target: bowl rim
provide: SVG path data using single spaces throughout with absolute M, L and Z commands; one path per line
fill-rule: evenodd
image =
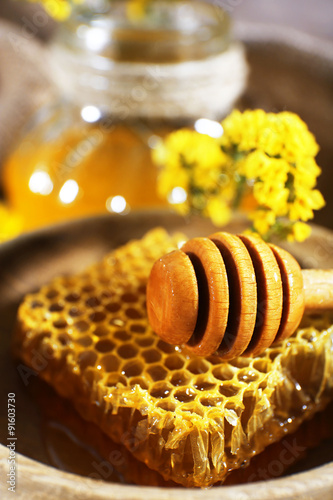
M 27 488 L 23 492 L 38 490 L 45 495 L 37 498 L 57 499 L 61 497 L 65 499 L 79 495 L 80 500 L 101 500 L 107 498 L 111 500 L 171 500 L 171 498 L 179 498 L 179 492 L 183 500 L 203 500 L 212 499 L 221 500 L 221 492 L 224 500 L 250 500 L 258 499 L 285 500 L 311 498 L 319 498 L 325 500 L 330 498 L 333 491 L 333 462 L 321 466 L 304 472 L 300 472 L 289 476 L 246 484 L 216 487 L 204 489 L 129 485 L 106 482 L 98 479 L 93 479 L 62 471 L 17 453 L 17 460 L 20 489 Z M 0 471 L 6 476 L 5 464 L 7 464 L 8 450 L 4 445 L 0 444 Z M 41 483 L 44 487 L 43 492 L 40 491 Z
M 322 37 L 316 34 L 310 33 L 294 27 L 277 24 L 270 22 L 239 20 L 234 21 L 234 36 L 246 44 L 250 44 L 254 43 L 263 45 L 272 43 L 277 44 L 282 47 L 291 48 L 309 55 L 313 55 L 325 60 L 332 65 L 333 61 L 333 40 L 328 38 Z

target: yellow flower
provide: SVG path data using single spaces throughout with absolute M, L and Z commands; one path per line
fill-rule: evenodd
M 257 178 L 263 181 L 275 182 L 286 182 L 290 168 L 289 164 L 283 159 L 272 158 L 260 150 L 256 150 L 248 155 L 245 160 L 243 160 L 239 171 L 249 179 L 255 179 Z
M 170 139 L 170 143 L 166 142 L 166 145 L 169 150 L 177 152 L 182 157 L 182 161 L 187 166 L 197 166 L 201 169 L 207 171 L 212 168 L 220 168 L 226 161 L 226 156 L 222 151 L 219 145 L 215 139 L 207 135 L 201 134 L 197 132 L 188 130 L 181 130 L 171 134 Z
M 158 190 L 162 197 L 168 196 L 169 192 L 176 187 L 181 187 L 186 190 L 197 187 L 201 190 L 215 190 L 219 188 L 219 181 L 222 174 L 222 169 L 227 160 L 227 156 L 222 152 L 216 140 L 206 135 L 203 135 L 191 130 L 183 129 L 172 133 L 152 152 L 152 156 L 155 163 L 164 166 L 159 177 Z
M 158 193 L 161 198 L 167 198 L 170 193 L 174 188 L 179 187 L 188 192 L 189 186 L 189 178 L 187 172 L 179 167 L 175 167 L 173 168 L 165 169 L 159 174 L 158 181 Z
M 288 210 L 288 204 L 289 190 L 282 184 L 278 182 L 276 184 L 272 183 L 264 182 L 257 182 L 253 188 L 253 194 L 259 205 L 267 207 L 274 211 L 276 215 L 281 216 L 286 214 Z
M 223 147 L 229 147 L 236 144 L 239 151 L 250 151 L 258 147 L 258 140 L 261 134 L 263 128 L 266 122 L 266 113 L 262 110 L 246 111 L 242 113 L 238 110 L 234 110 L 222 123 L 224 133 L 220 141 Z
M 250 214 L 250 218 L 253 222 L 253 226 L 256 231 L 262 236 L 266 235 L 270 229 L 276 222 L 276 216 L 274 212 L 270 210 L 265 210 L 259 209 Z
M 291 166 L 290 171 L 294 177 L 294 184 L 296 189 L 301 186 L 311 189 L 316 185 L 317 179 L 321 172 L 321 170 L 316 163 L 315 159 L 311 157 L 307 157 L 299 161 L 295 166 Z
M 292 204 L 290 202 L 289 212 L 289 216 L 290 220 L 295 221 L 299 220 L 306 221 L 314 217 L 313 210 L 317 210 L 321 208 L 325 205 L 324 199 L 320 191 L 316 190 L 309 190 L 303 187 L 296 189 L 296 197 Z
M 200 162 L 202 168 L 206 168 L 212 165 L 220 164 L 222 160 L 225 156 L 214 139 L 208 136 L 200 134 L 192 130 L 182 129 L 169 134 L 166 138 L 152 153 L 154 161 L 158 164 L 169 166 L 181 165 L 185 167 L 190 167 Z
M 311 232 L 311 227 L 307 224 L 303 222 L 296 222 L 292 227 L 291 232 L 287 237 L 288 241 L 292 241 L 296 240 L 297 241 L 302 242 L 310 236 Z
M 283 112 L 278 115 L 280 116 L 285 128 L 284 135 L 285 136 L 284 147 L 280 154 L 290 162 L 294 162 L 303 157 L 315 157 L 319 150 L 319 148 L 313 135 L 308 129 L 307 125 L 302 121 L 298 115 L 288 112 Z
M 85 0 L 30 0 L 28 1 L 42 4 L 49 15 L 58 21 L 63 21 L 69 17 L 72 11 L 73 4 L 79 4 L 84 3 Z M 128 18 L 134 21 L 141 19 L 145 15 L 146 11 L 147 4 L 153 0 L 128 0 L 127 5 L 126 4 Z
M 259 205 L 267 207 L 274 211 L 278 215 L 285 215 L 287 211 L 288 207 L 289 190 L 286 186 L 288 176 L 289 166 L 285 160 L 281 159 L 271 158 L 261 151 L 257 150 L 249 154 L 242 164 L 240 171 L 244 176 L 255 181 L 253 188 L 253 194 Z
M 271 157 L 275 157 L 279 156 L 284 146 L 285 137 L 284 137 L 282 124 L 280 122 L 277 117 L 278 115 L 271 114 L 267 114 L 265 126 L 260 130 L 260 135 L 258 139 L 258 148 L 264 152 Z
M 16 236 L 21 232 L 22 228 L 22 222 L 21 218 L 4 204 L 0 202 L 0 243 L 12 238 Z
M 127 12 L 128 18 L 134 21 L 140 20 L 144 16 L 146 11 L 147 5 L 150 0 L 129 0 L 127 4 Z
M 231 215 L 231 209 L 224 200 L 220 197 L 209 198 L 204 213 L 208 217 L 212 220 L 213 224 L 217 226 L 221 226 L 226 224 L 230 221 Z
M 301 157 L 314 157 L 318 152 L 318 146 L 313 135 L 309 131 L 305 123 L 296 114 L 289 112 L 284 112 L 276 114 L 272 113 L 266 113 L 260 110 L 248 110 L 242 113 L 237 110 L 233 111 L 222 123 L 225 133 L 221 140 L 221 144 L 225 147 L 231 147 L 231 145 L 237 145 L 238 151 L 247 152 L 257 149 L 261 150 L 271 157 L 280 156 L 291 162 Z
M 79 4 L 77 3 L 82 3 L 83 0 L 28 0 L 36 3 L 41 3 L 44 7 L 46 11 L 50 16 L 59 21 L 62 21 L 69 17 L 72 9 L 72 4 L 74 3 Z
M 266 238 L 275 231 L 282 236 L 301 241 L 309 234 L 309 227 L 303 222 L 313 218 L 313 211 L 321 208 L 325 202 L 320 192 L 315 187 L 320 170 L 314 158 L 319 149 L 314 137 L 305 124 L 295 113 L 266 113 L 262 110 L 249 110 L 242 113 L 235 109 L 222 123 L 224 132 L 221 138 L 215 139 L 186 129 L 170 134 L 154 154 L 154 159 L 162 168 L 159 190 L 162 195 L 169 197 L 172 190 L 178 185 L 186 191 L 186 210 L 193 213 L 200 213 L 210 218 L 217 225 L 221 225 L 229 220 L 231 207 L 240 207 L 244 197 L 251 195 L 253 202 L 249 211 L 249 217 L 253 222 L 253 229 Z

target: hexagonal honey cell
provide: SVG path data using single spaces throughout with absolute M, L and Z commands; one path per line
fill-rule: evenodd
M 332 396 L 333 378 L 333 352 L 331 348 L 333 328 L 323 320 L 322 325 L 300 330 L 291 338 L 256 358 L 239 358 L 223 363 L 213 356 L 204 359 L 191 355 L 181 348 L 172 346 L 159 339 L 151 329 L 147 321 L 145 289 L 150 270 L 157 258 L 174 249 L 185 239 L 184 235 L 169 236 L 163 229 L 155 229 L 138 241 L 132 241 L 108 255 L 103 260 L 83 273 L 67 278 L 57 278 L 38 292 L 27 296 L 19 309 L 15 346 L 19 356 L 62 395 L 69 398 L 85 419 L 94 422 L 115 441 L 124 443 L 132 454 L 153 469 L 161 472 L 166 480 L 170 479 L 185 486 L 206 487 L 225 480 L 229 472 L 240 467 L 272 442 L 293 431 L 316 411 L 324 407 Z M 46 362 L 36 366 L 36 352 Z

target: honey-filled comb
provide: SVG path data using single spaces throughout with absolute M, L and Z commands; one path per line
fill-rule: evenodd
M 137 458 L 169 480 L 190 487 L 205 487 L 224 481 L 230 472 L 249 462 L 252 457 L 287 433 L 294 432 L 302 422 L 326 406 L 333 395 L 333 328 L 327 319 L 318 319 L 314 326 L 298 329 L 293 336 L 266 350 L 261 355 L 222 361 L 213 356 L 200 357 L 182 348 L 168 344 L 158 337 L 148 322 L 146 308 L 146 286 L 154 261 L 176 248 L 186 238 L 182 235 L 169 236 L 163 229 L 155 229 L 137 241 L 132 241 L 106 256 L 102 262 L 77 275 L 55 279 L 36 293 L 28 295 L 19 308 L 17 329 L 14 340 L 15 353 L 63 396 L 68 398 L 83 418 L 94 423 L 113 440 L 124 445 Z M 175 337 L 179 333 L 174 321 Z

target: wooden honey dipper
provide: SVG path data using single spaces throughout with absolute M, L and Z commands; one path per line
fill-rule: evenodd
M 309 311 L 333 308 L 333 270 L 301 270 L 296 260 L 286 251 L 274 245 L 266 243 L 257 237 L 245 235 L 238 236 L 220 232 L 212 235 L 208 238 L 195 238 L 186 242 L 182 248 L 164 256 L 154 264 L 148 281 L 147 292 L 147 308 L 149 321 L 154 331 L 166 342 L 176 345 L 185 345 L 193 353 L 200 356 L 208 356 L 214 354 L 225 360 L 232 359 L 240 355 L 257 356 L 274 343 L 287 338 L 293 334 L 299 325 L 305 309 Z

